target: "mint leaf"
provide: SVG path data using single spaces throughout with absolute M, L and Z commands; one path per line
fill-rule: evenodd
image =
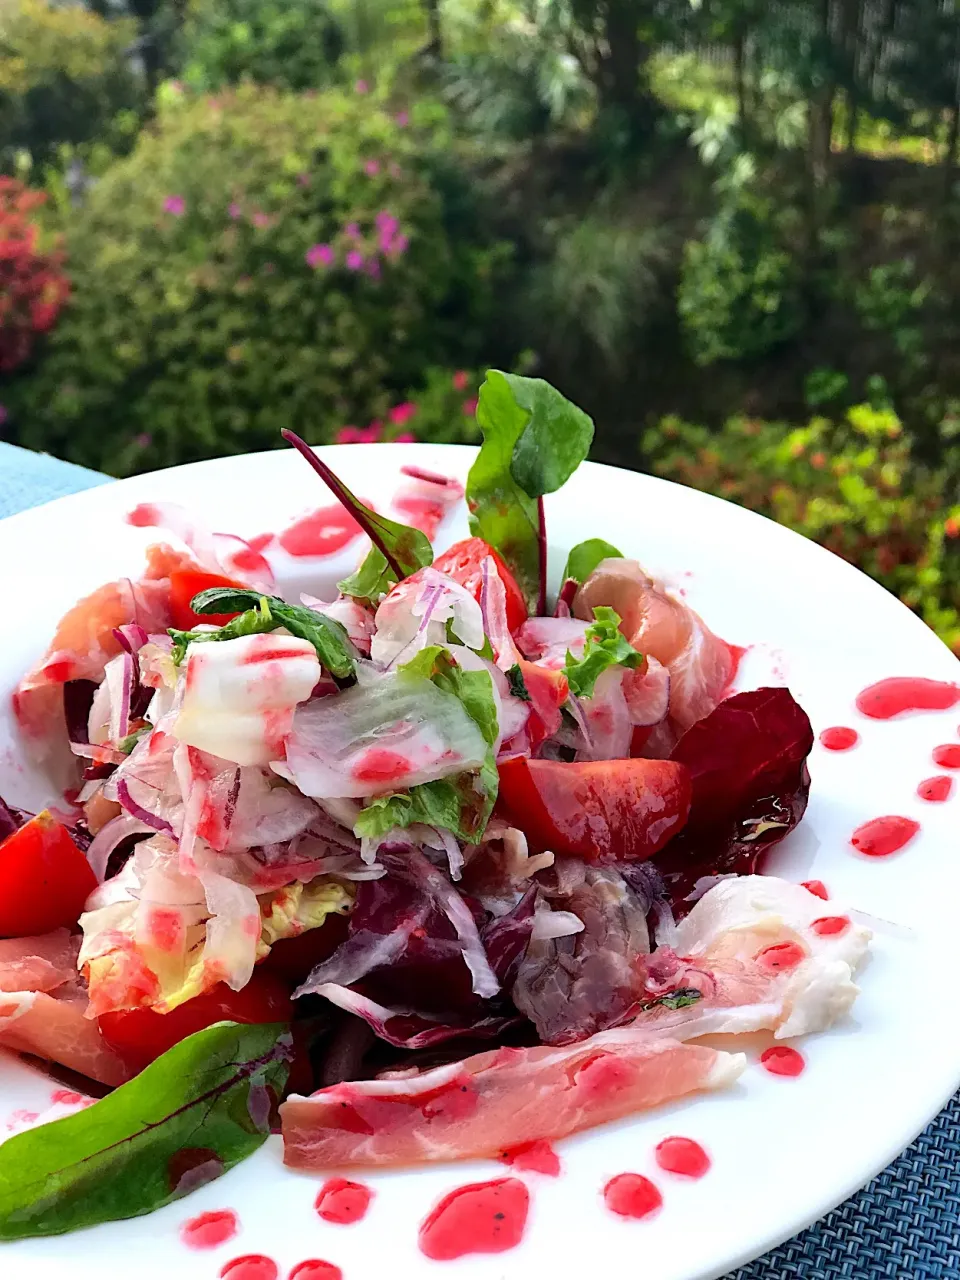
M 433 562 L 431 543 L 421 531 L 382 516 L 363 504 L 298 435 L 284 428 L 281 433 L 284 439 L 298 450 L 372 541 L 374 545 L 357 572 L 338 584 L 342 593 L 374 603 L 394 584 Z
M 483 538 L 501 554 L 515 576 L 531 610 L 542 609 L 543 582 L 546 551 L 539 499 L 562 486 L 587 454 L 594 433 L 591 419 L 545 381 L 489 370 L 480 391 L 476 418 L 483 433 L 483 444 L 469 474 L 466 491 L 471 532 Z
M 528 703 L 532 701 L 531 696 L 526 686 L 523 674 L 518 664 L 514 664 L 513 666 L 507 669 L 506 674 L 510 689 L 512 695 L 520 700 Z
M 323 666 L 336 678 L 346 679 L 355 675 L 355 662 L 346 631 L 340 623 L 304 606 L 291 605 L 276 597 L 268 597 L 252 590 L 213 587 L 198 593 L 191 602 L 191 610 L 199 615 L 235 612 L 238 608 L 247 610 L 216 631 L 171 632 L 175 642 L 174 661 L 180 663 L 187 644 L 194 642 L 218 641 L 261 632 L 268 632 L 283 626 L 293 635 L 313 645 Z
M 681 988 L 641 1004 L 640 1010 L 645 1011 L 660 1006 L 674 1011 L 685 1007 L 692 1006 L 702 998 L 702 994 L 699 990 L 691 988 Z
M 214 1025 L 184 1039 L 130 1081 L 83 1111 L 17 1135 L 0 1145 L 0 1239 L 9 1240 L 48 1235 L 152 1212 L 235 1166 L 260 1146 L 268 1136 L 271 1110 L 285 1083 L 293 1047 L 283 1024 L 241 1025 L 226 1022 Z
M 604 559 L 611 558 L 622 558 L 622 553 L 604 539 L 596 538 L 584 541 L 573 548 L 570 552 L 560 582 L 565 582 L 572 579 L 581 585 Z
M 461 840 L 474 843 L 482 835 L 497 797 L 499 778 L 492 747 L 500 733 L 491 677 L 488 671 L 468 671 L 459 666 L 443 646 L 431 646 L 422 650 L 409 662 L 399 667 L 399 672 L 418 679 L 429 679 L 439 688 L 457 697 L 480 730 L 490 749 L 479 770 L 467 771 L 376 798 L 359 813 L 353 831 L 358 836 L 379 837 L 395 827 L 402 829 L 416 823 L 446 828 Z
M 619 630 L 620 617 L 613 609 L 605 606 L 594 607 L 594 623 L 587 629 L 583 657 L 578 660 L 568 649 L 564 669 L 572 693 L 579 697 L 588 697 L 593 694 L 596 682 L 600 675 L 611 666 L 620 665 L 635 669 L 643 660 L 643 655 L 633 648 Z

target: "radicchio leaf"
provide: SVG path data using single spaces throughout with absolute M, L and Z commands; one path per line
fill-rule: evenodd
M 287 1078 L 291 1042 L 282 1025 L 218 1023 L 181 1041 L 133 1079 L 83 1111 L 13 1136 L 0 1146 L 0 1239 L 10 1240 L 56 1234 L 98 1223 L 127 1218 L 153 1211 L 234 1166 L 261 1145 L 268 1135 L 267 1096 L 279 1097 Z
M 663 874 L 676 914 L 685 915 L 690 903 L 685 901 L 700 877 L 729 874 L 746 875 L 755 873 L 762 854 L 785 837 L 800 822 L 807 804 L 810 782 L 806 761 L 813 744 L 813 732 L 807 715 L 786 688 L 763 688 L 731 696 L 685 733 L 670 756 L 688 767 L 694 792 L 687 826 L 655 856 L 654 862 Z

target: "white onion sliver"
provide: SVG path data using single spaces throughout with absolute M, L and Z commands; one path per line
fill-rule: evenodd
M 108 862 L 111 855 L 118 846 L 131 835 L 142 833 L 151 835 L 155 834 L 155 828 L 128 814 L 121 814 L 108 821 L 95 836 L 86 852 L 86 857 L 100 885 L 104 882 Z

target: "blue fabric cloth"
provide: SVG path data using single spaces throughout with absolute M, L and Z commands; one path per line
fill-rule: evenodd
M 109 482 L 110 477 L 64 462 L 45 454 L 39 454 L 0 442 L 0 519 L 63 496 Z
M 733 1273 L 727 1280 L 904 1280 L 960 1280 L 960 1097 L 955 1097 L 910 1149 L 861 1191 L 813 1226 L 765 1256 Z M 109 482 L 109 477 L 0 443 L 0 517 L 76 491 Z

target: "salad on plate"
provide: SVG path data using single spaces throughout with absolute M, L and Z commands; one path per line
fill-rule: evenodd
M 140 505 L 128 518 L 174 537 L 150 547 L 143 576 L 106 584 L 71 609 L 13 699 L 24 746 L 65 788 L 60 804 L 35 815 L 0 800 L 0 1046 L 38 1060 L 68 1086 L 48 1114 L 26 1118 L 0 1146 L 0 1240 L 37 1236 L 150 1211 L 219 1176 L 279 1130 L 286 1164 L 311 1171 L 502 1155 L 736 1080 L 747 1060 L 703 1038 L 768 1030 L 779 1039 L 822 1030 L 850 1008 L 869 933 L 811 888 L 759 874 L 764 856 L 802 820 L 809 790 L 810 720 L 785 687 L 733 692 L 739 651 L 714 633 L 681 597 L 599 536 L 569 550 L 556 596 L 549 595 L 543 496 L 559 489 L 589 452 L 593 423 L 544 381 L 490 371 L 478 399 L 483 441 L 466 483 L 407 466 L 392 519 L 360 501 L 298 436 L 283 433 L 335 495 L 370 548 L 333 600 L 283 591 L 269 542 L 217 533 L 172 504 Z M 430 542 L 445 514 L 466 498 L 472 536 L 436 556 Z

